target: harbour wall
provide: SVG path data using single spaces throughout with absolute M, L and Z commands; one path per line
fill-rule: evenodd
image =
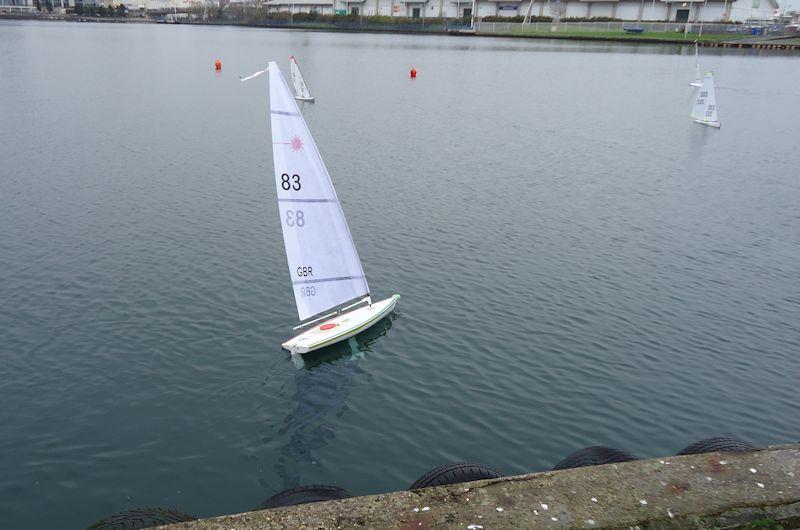
M 697 35 L 700 26 L 694 24 L 688 34 L 675 32 L 671 36 L 664 32 L 646 33 L 642 35 L 628 34 L 615 27 L 608 31 L 607 27 L 620 25 L 620 23 L 577 23 L 571 22 L 554 25 L 536 22 L 528 24 L 500 22 L 481 22 L 476 24 L 476 32 L 472 34 L 461 33 L 444 23 L 374 23 L 365 18 L 363 22 L 349 21 L 318 22 L 314 21 L 291 21 L 280 19 L 265 19 L 246 22 L 233 20 L 215 20 L 211 21 L 187 20 L 179 24 L 260 27 L 270 29 L 295 29 L 299 30 L 383 33 L 429 34 L 471 36 L 525 38 L 659 44 L 677 44 L 688 45 L 697 40 L 701 46 L 728 48 L 752 48 L 764 50 L 783 50 L 800 51 L 800 38 L 777 36 L 759 36 L 745 39 L 733 36 L 729 39 L 720 39 L 718 35 L 707 34 Z M 115 23 L 155 23 L 154 19 L 134 17 L 93 17 L 58 14 L 0 13 L 0 19 L 58 21 L 90 23 L 94 22 Z M 665 23 L 648 23 L 644 25 L 661 26 Z M 671 28 L 675 24 L 666 24 Z
M 516 476 L 414 490 L 285 507 L 180 523 L 163 527 L 172 530 L 203 530 L 235 528 L 239 530 L 287 528 L 310 529 L 366 528 L 399 529 L 457 528 L 475 530 L 526 528 L 578 528 L 737 529 L 800 528 L 800 445 L 782 445 L 745 453 L 710 453 L 642 460 Z

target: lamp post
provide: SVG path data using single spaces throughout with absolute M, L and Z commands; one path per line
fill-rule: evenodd
M 474 32 L 475 28 L 475 16 L 476 4 L 476 0 L 472 0 L 471 20 L 471 27 Z

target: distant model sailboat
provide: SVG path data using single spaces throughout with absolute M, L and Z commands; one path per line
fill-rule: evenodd
M 718 117 L 713 74 L 709 71 L 706 75 L 698 92 L 691 116 L 694 122 L 713 127 L 720 128 L 721 124 Z
M 295 91 L 295 99 L 312 102 L 316 99 L 312 96 L 311 96 L 307 86 L 301 74 L 299 67 L 295 58 L 291 55 L 290 60 L 290 68 L 291 76 Z
M 308 328 L 281 345 L 293 353 L 307 353 L 352 337 L 377 323 L 394 309 L 400 295 L 372 303 L 366 278 L 350 232 L 330 177 L 296 103 L 276 63 L 269 62 L 270 106 L 274 167 L 281 224 L 297 310 L 302 324 L 294 329 Z M 263 71 L 243 79 L 251 79 Z
M 700 73 L 699 59 L 698 50 L 698 44 L 695 40 L 695 51 L 696 73 L 695 80 L 689 83 L 689 85 L 695 87 L 699 87 L 702 85 L 702 81 Z

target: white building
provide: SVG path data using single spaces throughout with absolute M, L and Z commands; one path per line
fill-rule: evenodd
M 608 17 L 624 20 L 687 22 L 742 22 L 753 19 L 768 20 L 773 18 L 778 8 L 777 0 L 519 0 L 475 0 L 476 16 L 480 18 L 489 16 L 510 17 L 530 15 L 566 18 L 577 17 L 583 18 Z M 317 12 L 321 14 L 360 14 L 366 16 L 376 15 L 421 18 L 468 18 L 472 15 L 473 0 L 267 0 L 263 4 L 272 12 Z
M 36 11 L 34 6 L 32 0 L 0 0 L 0 12 L 25 12 Z

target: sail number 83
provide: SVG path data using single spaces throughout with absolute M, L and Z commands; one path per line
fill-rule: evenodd
M 301 210 L 286 210 L 285 215 L 285 222 L 287 226 L 292 227 L 296 226 L 298 227 L 302 227 L 305 225 L 304 212 Z
M 281 176 L 281 185 L 282 189 L 288 191 L 290 190 L 299 191 L 301 188 L 300 176 L 297 174 L 290 175 L 284 172 Z

